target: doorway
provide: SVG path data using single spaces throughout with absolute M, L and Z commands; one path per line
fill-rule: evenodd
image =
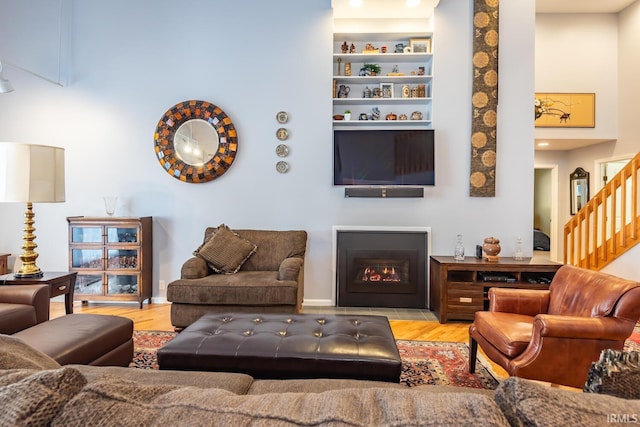
M 534 230 L 538 230 L 542 233 L 549 237 L 549 251 L 534 250 L 534 256 L 538 258 L 544 258 L 553 261 L 558 261 L 558 249 L 560 241 L 558 230 L 558 212 L 557 208 L 558 194 L 558 165 L 535 165 L 534 170 L 534 201 L 533 218 Z

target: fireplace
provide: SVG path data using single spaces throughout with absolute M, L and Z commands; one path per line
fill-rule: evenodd
M 402 227 L 391 229 L 361 229 L 357 227 L 334 227 L 334 244 L 336 275 L 336 307 L 387 307 L 410 308 L 427 308 L 427 263 L 430 232 L 428 228 L 410 229 Z

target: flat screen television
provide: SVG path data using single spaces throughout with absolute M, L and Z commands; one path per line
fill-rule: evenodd
M 399 186 L 403 185 L 426 186 L 435 185 L 434 150 L 434 129 L 421 129 L 415 130 L 403 129 L 401 130 L 334 130 L 334 160 L 333 165 L 334 185 L 347 186 L 355 185 L 366 186 Z

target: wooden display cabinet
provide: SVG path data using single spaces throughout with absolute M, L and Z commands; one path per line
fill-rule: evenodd
M 125 217 L 92 218 L 79 216 L 67 218 L 69 225 L 69 270 L 78 273 L 73 300 L 80 301 L 138 301 L 141 309 L 145 298 L 151 303 L 152 291 L 152 217 L 143 217 L 137 218 Z
M 488 309 L 488 290 L 492 287 L 500 287 L 524 289 L 548 289 L 550 281 L 562 264 L 548 261 L 540 261 L 530 258 L 519 261 L 509 258 L 501 258 L 496 262 L 491 262 L 481 259 L 468 257 L 461 261 L 457 261 L 451 256 L 430 256 L 430 309 L 436 313 L 440 323 L 445 323 L 450 320 L 473 320 L 475 312 Z

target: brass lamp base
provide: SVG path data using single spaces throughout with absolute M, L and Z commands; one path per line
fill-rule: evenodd
M 19 271 L 14 274 L 14 277 L 19 278 L 25 278 L 42 277 L 43 273 L 35 262 L 39 255 L 35 250 L 38 246 L 34 241 L 36 237 L 34 233 L 35 229 L 34 224 L 34 215 L 31 202 L 27 202 L 27 209 L 25 213 L 25 225 L 23 238 L 24 242 L 22 246 L 23 252 L 19 257 L 22 262 L 22 266 Z

